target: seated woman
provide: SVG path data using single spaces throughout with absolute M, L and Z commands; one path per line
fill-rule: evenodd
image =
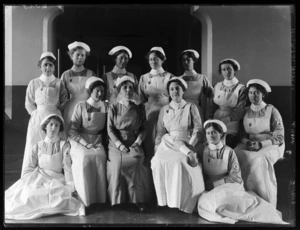
M 134 80 L 130 77 L 126 75 L 117 79 L 116 88 L 118 92 L 117 101 L 109 107 L 107 127 L 109 139 L 107 169 L 108 191 L 108 195 L 111 205 L 115 205 L 123 203 L 131 203 L 135 204 L 139 211 L 144 211 L 144 204 L 148 202 L 150 197 L 149 191 L 150 175 L 150 168 L 146 168 L 143 164 L 144 158 L 144 152 L 141 146 L 141 144 L 145 136 L 145 123 L 146 117 L 144 105 L 140 103 L 138 95 L 134 91 Z
M 70 139 L 70 143 L 72 147 L 70 153 L 73 161 L 72 168 L 75 186 L 79 196 L 85 205 L 88 206 L 93 203 L 105 203 L 106 201 L 106 150 L 102 144 L 106 135 L 106 127 L 108 107 L 108 103 L 103 101 L 105 93 L 106 87 L 102 79 L 92 76 L 86 80 L 85 87 L 90 95 L 89 99 L 80 102 L 76 104 L 71 120 L 70 127 L 68 131 L 68 135 Z
M 245 183 L 245 188 L 256 193 L 261 197 L 272 204 L 276 207 L 277 203 L 277 185 L 275 172 L 273 166 L 277 160 L 283 157 L 285 147 L 284 136 L 284 128 L 282 118 L 278 110 L 273 105 L 264 103 L 264 101 L 267 95 L 271 90 L 270 86 L 265 81 L 258 79 L 253 79 L 247 82 L 247 86 L 248 96 L 251 103 L 250 107 L 247 108 L 247 111 L 243 119 L 243 124 L 241 128 L 241 142 L 235 149 L 241 168 L 242 177 Z
M 61 213 L 62 214 L 74 216 L 77 215 L 85 215 L 84 205 L 76 198 L 71 168 L 70 147 L 69 142 L 60 139 L 59 132 L 64 130 L 63 118 L 58 114 L 50 114 L 44 118 L 40 124 L 41 129 L 46 133 L 45 139 L 33 145 L 32 151 L 24 168 L 24 176 L 5 191 L 5 219 L 34 219 L 39 217 Z
M 208 120 L 204 123 L 204 127 L 208 144 L 205 145 L 200 157 L 203 167 L 206 190 L 200 197 L 198 203 L 198 212 L 200 216 L 210 221 L 228 223 L 232 224 L 240 220 L 244 221 L 279 224 L 286 224 L 282 220 L 278 211 L 272 205 L 261 198 L 253 192 L 247 192 L 244 190 L 239 163 L 235 153 L 230 147 L 223 144 L 221 137 L 226 133 L 227 129 L 224 123 L 219 120 Z
M 151 165 L 155 189 L 157 197 L 158 205 L 163 206 L 167 205 L 172 208 L 177 208 L 182 211 L 188 213 L 192 213 L 197 203 L 198 198 L 204 190 L 204 185 L 201 165 L 198 165 L 195 151 L 199 147 L 201 136 L 202 126 L 199 111 L 196 105 L 182 99 L 184 92 L 187 88 L 186 82 L 181 77 L 172 77 L 167 84 L 167 89 L 172 100 L 169 104 L 164 106 L 160 111 L 157 126 L 157 135 L 155 141 L 155 154 L 151 161 Z

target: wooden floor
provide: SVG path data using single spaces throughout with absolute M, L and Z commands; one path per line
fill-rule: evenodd
M 48 216 L 32 220 L 22 221 L 18 220 L 4 220 L 3 223 L 5 227 L 54 227 L 58 226 L 71 227 L 92 227 L 96 226 L 103 227 L 128 227 L 132 226 L 137 227 L 176 227 L 219 226 L 227 226 L 242 227 L 240 226 L 254 227 L 263 226 L 272 227 L 275 225 L 269 224 L 265 224 L 245 222 L 239 222 L 233 225 L 222 224 L 218 223 L 210 222 L 200 217 L 197 213 L 187 214 L 178 210 L 179 209 L 164 207 L 158 207 L 154 204 L 147 212 L 141 213 L 129 206 L 117 207 L 112 207 L 107 204 L 96 204 L 86 209 L 86 216 L 78 216 L 74 217 L 70 216 L 58 215 Z M 5 126 L 4 149 L 4 189 L 6 189 L 19 179 L 22 164 L 26 133 L 22 132 L 7 125 Z M 282 212 L 283 220 L 291 224 L 287 226 L 295 226 L 292 216 L 289 204 L 286 199 L 281 198 L 286 195 L 288 183 L 288 179 L 281 179 L 277 183 L 282 185 L 278 192 L 278 205 L 277 209 Z

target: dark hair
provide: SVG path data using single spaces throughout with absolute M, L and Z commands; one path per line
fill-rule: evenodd
M 231 60 L 227 60 L 220 62 L 218 67 L 218 71 L 220 75 L 221 73 L 221 65 L 224 64 L 230 64 L 233 68 L 235 72 L 238 71 L 238 66 Z
M 190 58 L 192 58 L 195 63 L 198 59 L 198 57 L 197 59 L 194 53 L 195 52 L 188 51 L 184 51 L 186 52 L 181 53 L 180 58 L 180 62 L 185 54 L 186 55 Z
M 218 124 L 213 122 L 209 122 L 211 123 L 206 124 L 204 128 L 206 132 L 206 129 L 211 128 L 209 127 L 213 127 L 216 131 L 217 130 L 222 136 L 223 134 L 224 133 L 222 127 Z
M 63 120 L 62 122 L 61 118 L 56 115 L 52 115 L 54 116 L 49 117 L 43 124 L 41 128 L 42 128 L 42 129 L 46 134 L 46 127 L 50 121 L 51 119 L 55 119 L 60 123 L 60 127 L 59 132 L 63 131 L 64 129 Z
M 72 57 L 75 52 L 80 49 L 82 49 L 86 51 L 86 57 L 90 55 L 90 52 L 89 52 L 82 47 L 80 46 L 76 46 L 78 47 L 75 47 L 67 52 L 69 56 L 71 59 L 72 61 Z
M 124 53 L 128 55 L 128 60 L 129 58 L 130 60 L 129 56 L 130 57 L 129 53 L 124 49 L 122 49 L 118 51 L 113 54 L 112 57 L 113 62 L 115 62 L 116 58 L 122 53 Z
M 39 59 L 37 66 L 40 68 L 41 68 L 41 64 L 44 59 L 46 59 L 52 63 L 54 65 L 56 65 L 56 61 L 53 57 L 49 56 L 47 56 L 43 57 L 40 61 Z
M 153 53 L 159 58 L 163 61 L 167 60 L 166 59 L 165 55 L 159 51 L 155 50 L 151 50 L 153 51 L 149 51 L 146 56 L 147 61 L 149 61 L 149 57 L 151 53 Z
M 130 82 L 133 86 L 133 90 L 136 91 L 135 86 L 135 84 L 129 80 L 125 80 L 127 81 L 124 81 L 117 86 L 116 89 L 119 94 L 121 87 L 127 83 L 128 82 Z
M 249 87 L 246 88 L 246 92 L 248 96 L 250 87 L 254 87 L 263 94 L 263 99 L 265 100 L 267 98 L 268 94 L 267 90 L 261 85 L 256 83 L 253 83 L 247 86 Z
M 180 80 L 176 79 L 171 81 L 169 80 L 167 84 L 167 85 L 166 89 L 167 87 L 167 91 L 169 94 L 169 88 L 171 83 L 173 82 L 177 82 L 181 87 L 184 92 L 185 92 L 186 88 L 185 87 Z

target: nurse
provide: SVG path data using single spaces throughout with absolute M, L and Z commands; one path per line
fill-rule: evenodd
M 137 87 L 138 81 L 136 77 L 133 73 L 127 72 L 126 67 L 129 61 L 132 57 L 132 53 L 127 47 L 123 46 L 116 46 L 110 50 L 108 54 L 111 55 L 115 64 L 113 68 L 110 72 L 105 73 L 102 78 L 106 84 L 107 86 L 107 91 L 105 99 L 109 101 L 108 102 L 112 104 L 112 103 L 116 102 L 116 98 L 118 94 L 117 90 L 116 89 L 116 82 L 118 78 L 120 78 L 125 75 L 130 77 L 133 79 L 135 87 L 135 91 L 137 91 Z
M 108 103 L 104 101 L 106 86 L 102 79 L 93 76 L 87 79 L 85 86 L 90 97 L 87 100 L 79 102 L 75 107 L 71 120 L 68 135 L 70 139 L 71 148 L 70 152 L 72 159 L 72 170 L 74 177 L 74 183 L 79 196 L 85 205 L 88 206 L 94 203 L 106 203 L 106 191 L 107 187 L 106 176 L 106 145 L 103 144 L 107 134 L 106 129 L 107 121 Z
M 192 102 L 197 105 L 200 115 L 202 123 L 207 119 L 207 112 L 208 106 L 207 102 L 212 100 L 213 96 L 213 87 L 206 76 L 202 74 L 198 73 L 194 70 L 194 66 L 200 56 L 196 50 L 191 49 L 187 49 L 182 52 L 180 56 L 180 60 L 182 65 L 184 69 L 184 73 L 180 76 L 186 81 L 189 90 L 185 92 L 183 98 L 188 102 Z
M 260 79 L 251 79 L 247 84 L 247 89 L 248 97 L 251 103 L 250 107 L 247 107 L 246 113 L 243 119 L 241 130 L 241 141 L 235 149 L 238 158 L 241 166 L 242 176 L 245 182 L 245 188 L 256 193 L 265 200 L 271 203 L 275 208 L 277 204 L 277 184 L 274 166 L 278 159 L 282 158 L 285 150 L 284 133 L 284 128 L 282 118 L 278 110 L 273 105 L 265 103 L 265 100 L 271 89 L 267 82 Z
M 236 60 L 232 59 L 223 59 L 219 64 L 219 72 L 224 78 L 223 82 L 218 82 L 214 87 L 214 92 L 213 105 L 210 112 L 210 118 L 218 119 L 224 122 L 228 129 L 227 133 L 224 137 L 225 144 L 233 148 L 237 145 L 238 141 L 239 122 L 243 117 L 245 113 L 246 100 L 247 96 L 245 92 L 246 88 L 244 84 L 240 83 L 236 76 L 236 72 L 240 70 L 240 64 Z
M 41 130 L 39 126 L 41 121 L 49 114 L 54 113 L 61 115 L 61 110 L 62 110 L 67 99 L 67 92 L 64 86 L 62 81 L 54 76 L 53 74 L 55 70 L 56 58 L 51 51 L 42 53 L 39 61 L 38 66 L 41 70 L 42 74 L 41 76 L 30 81 L 27 87 L 25 101 L 25 107 L 27 111 L 30 115 L 27 131 L 26 141 L 24 154 L 21 174 L 21 178 L 24 174 L 24 166 L 28 164 L 28 158 L 32 151 L 32 146 L 39 141 L 43 140 L 45 137 L 45 133 Z M 59 134 L 65 139 L 66 134 L 63 132 Z
M 65 71 L 61 76 L 61 80 L 63 81 L 64 85 L 67 90 L 69 97 L 69 99 L 64 109 L 63 113 L 65 121 L 66 131 L 69 129 L 69 125 L 73 112 L 75 106 L 78 102 L 82 101 L 87 100 L 89 96 L 85 90 L 85 84 L 88 78 L 92 76 L 97 76 L 93 71 L 86 68 L 84 66 L 87 56 L 89 56 L 91 51 L 89 46 L 82 42 L 76 41 L 68 45 L 68 50 L 69 48 L 68 54 L 70 58 L 73 63 L 73 65 L 71 69 Z

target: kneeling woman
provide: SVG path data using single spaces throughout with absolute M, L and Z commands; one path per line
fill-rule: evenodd
M 85 88 L 87 89 L 90 94 L 89 100 L 79 102 L 75 107 L 71 120 L 70 127 L 68 134 L 71 140 L 70 141 L 72 147 L 70 151 L 73 163 L 72 165 L 72 169 L 74 177 L 75 186 L 79 196 L 87 207 L 88 206 L 93 203 L 106 203 L 106 150 L 102 144 L 105 138 L 108 104 L 103 101 L 106 87 L 102 79 L 91 76 L 86 82 Z
M 138 95 L 134 91 L 134 85 L 135 83 L 131 77 L 125 75 L 125 76 L 117 79 L 116 84 L 118 94 L 116 102 L 110 106 L 108 113 L 108 120 L 107 124 L 109 140 L 108 151 L 107 171 L 108 187 L 108 197 L 112 205 L 124 203 L 133 203 L 137 205 L 140 211 L 144 209 L 142 204 L 149 202 L 149 192 L 150 170 L 143 165 L 144 157 L 144 153 L 141 144 L 145 136 L 145 122 L 146 118 L 144 105 L 140 103 Z
M 200 195 L 204 190 L 204 185 L 201 165 L 199 165 L 196 156 L 196 152 L 200 144 L 202 127 L 200 115 L 197 106 L 182 99 L 184 92 L 187 88 L 187 84 L 182 78 L 174 77 L 167 82 L 167 89 L 172 101 L 161 109 L 157 125 L 157 135 L 155 141 L 155 147 L 156 151 L 154 156 L 151 161 L 151 165 L 156 193 L 157 197 L 158 205 L 162 206 L 166 205 L 172 208 L 177 208 L 187 213 L 192 213 L 196 207 L 197 201 Z
M 253 192 L 247 192 L 244 190 L 239 163 L 235 152 L 228 146 L 224 145 L 221 141 L 222 136 L 226 133 L 227 129 L 223 122 L 215 119 L 216 120 L 207 120 L 204 124 L 205 131 L 208 144 L 204 148 L 200 155 L 203 167 L 206 189 L 206 190 L 200 197 L 198 203 L 198 212 L 200 216 L 210 221 L 229 223 L 234 223 L 240 220 L 244 221 L 268 223 L 280 224 L 284 224 L 276 209 L 272 205 L 261 198 Z
M 85 215 L 84 205 L 76 198 L 71 168 L 70 143 L 62 140 L 59 136 L 59 132 L 64 130 L 63 118 L 57 114 L 50 114 L 43 119 L 41 123 L 41 128 L 46 134 L 45 139 L 34 144 L 24 168 L 24 176 L 5 191 L 5 219 L 34 219 L 39 217 L 61 213 L 67 215 Z

